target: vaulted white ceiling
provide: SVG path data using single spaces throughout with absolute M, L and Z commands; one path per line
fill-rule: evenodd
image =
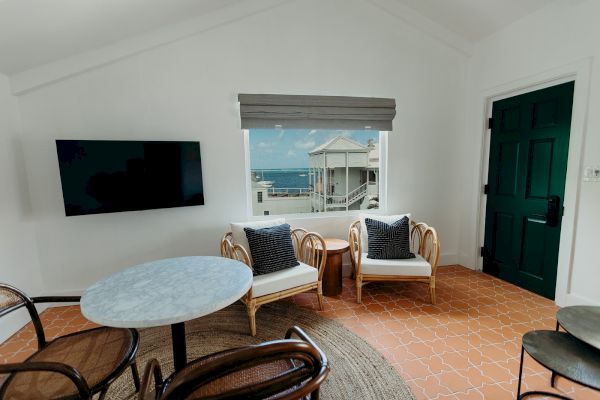
M 166 26 L 241 3 L 250 4 L 255 0 L 0 0 L 0 73 L 11 75 L 84 52 L 97 49 Z M 412 10 L 425 21 L 430 21 L 469 43 L 473 43 L 555 0 L 365 0 L 375 4 L 384 2 Z
M 472 42 L 476 42 L 517 20 L 549 4 L 555 0 L 395 0 L 411 8 L 449 30 Z
M 0 0 L 0 72 L 8 75 L 89 50 L 101 47 L 171 24 L 247 0 Z

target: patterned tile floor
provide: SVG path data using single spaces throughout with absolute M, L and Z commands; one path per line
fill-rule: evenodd
M 449 266 L 438 269 L 437 305 L 429 304 L 427 287 L 421 284 L 391 283 L 371 283 L 363 288 L 363 305 L 356 304 L 353 280 L 345 279 L 342 296 L 326 299 L 323 316 L 337 320 L 368 341 L 390 361 L 411 387 L 418 399 L 515 399 L 522 334 L 533 329 L 554 329 L 557 308 L 553 302 L 487 275 L 458 266 Z M 47 309 L 42 315 L 48 338 L 95 326 L 82 317 L 77 306 Z M 0 362 L 16 362 L 24 359 L 35 349 L 36 343 L 32 327 L 28 325 L 0 346 Z M 549 385 L 550 373 L 526 356 L 524 372 L 524 388 L 554 391 Z M 575 399 L 600 399 L 600 393 L 591 391 L 559 378 L 557 382 L 558 391 Z M 303 294 L 292 298 L 294 302 L 307 307 L 317 307 L 315 294 Z

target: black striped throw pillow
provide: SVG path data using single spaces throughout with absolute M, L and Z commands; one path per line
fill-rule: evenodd
M 299 265 L 294 252 L 289 224 L 283 224 L 277 226 L 258 229 L 248 228 L 244 228 L 248 241 L 253 262 L 253 275 L 263 275 Z
M 409 220 L 407 216 L 391 224 L 386 223 L 368 218 L 365 218 L 365 223 L 368 235 L 368 251 L 367 258 L 376 259 L 406 259 L 415 258 L 414 254 L 410 252 L 409 235 Z

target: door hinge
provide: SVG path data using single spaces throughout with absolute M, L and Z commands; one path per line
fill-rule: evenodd
M 485 255 L 485 249 L 482 245 L 482 247 L 480 247 L 480 257 L 484 257 Z
M 487 129 L 491 130 L 493 126 L 493 118 L 488 118 L 488 120 Z
M 483 194 L 486 195 L 489 193 L 489 185 L 487 184 L 485 184 L 483 188 Z

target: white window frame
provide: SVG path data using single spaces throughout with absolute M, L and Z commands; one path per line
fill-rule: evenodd
M 246 199 L 246 220 L 262 220 L 282 216 L 292 219 L 297 218 L 313 218 L 337 216 L 345 217 L 351 215 L 357 215 L 360 213 L 385 214 L 388 208 L 387 188 L 388 178 L 388 137 L 389 131 L 379 131 L 379 144 L 380 148 L 379 161 L 379 207 L 376 209 L 364 210 L 334 211 L 298 213 L 282 214 L 271 214 L 267 216 L 261 215 L 253 215 L 253 211 L 252 207 L 253 197 L 251 175 L 251 163 L 249 137 L 250 133 L 248 129 L 243 129 L 245 168 L 244 170 L 246 191 L 245 195 Z

